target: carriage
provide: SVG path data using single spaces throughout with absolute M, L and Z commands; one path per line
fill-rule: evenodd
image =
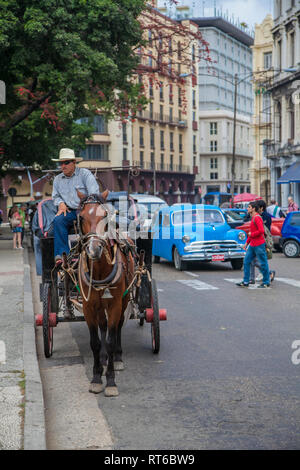
M 69 237 L 71 249 L 69 255 L 63 254 L 61 264 L 57 266 L 54 260 L 54 238 L 50 236 L 43 236 L 40 240 L 42 263 L 42 281 L 40 285 L 40 298 L 42 302 L 42 314 L 36 315 L 36 325 L 42 327 L 43 333 L 44 353 L 47 359 L 52 356 L 53 348 L 53 333 L 58 324 L 62 322 L 71 322 L 86 321 L 83 312 L 83 295 L 86 300 L 80 280 L 82 257 L 80 247 L 82 235 L 77 223 Z M 151 341 L 153 354 L 157 354 L 160 349 L 160 321 L 166 320 L 166 309 L 159 309 L 158 296 L 156 282 L 152 277 L 152 238 L 149 231 L 146 236 L 141 234 L 134 241 L 134 245 L 124 247 L 134 255 L 134 275 L 124 294 L 129 295 L 129 301 L 124 316 L 124 323 L 129 319 L 135 319 L 141 327 L 145 322 L 151 324 Z M 119 194 L 110 193 L 109 201 L 115 208 L 115 203 L 119 198 Z M 102 299 L 111 299 L 111 290 L 104 288 L 102 292 Z M 138 222 L 135 210 L 133 218 Z

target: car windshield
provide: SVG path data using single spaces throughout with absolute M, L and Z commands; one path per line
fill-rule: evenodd
M 146 202 L 142 201 L 144 202 L 139 202 L 138 205 L 140 207 L 144 207 L 148 212 L 148 217 L 150 218 L 154 217 L 153 216 L 159 208 L 166 205 L 165 203 L 155 202 Z
M 233 211 L 226 211 L 226 215 L 227 215 L 234 221 L 243 221 L 243 220 L 245 216 L 245 214 L 243 213 L 241 213 Z
M 215 210 L 206 210 L 197 209 L 193 210 L 189 210 L 174 212 L 173 217 L 173 225 L 192 224 L 208 223 L 217 224 L 224 224 L 224 219 L 222 215 L 219 211 Z

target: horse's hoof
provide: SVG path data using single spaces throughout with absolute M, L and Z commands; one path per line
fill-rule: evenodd
M 103 367 L 102 376 L 105 376 L 107 371 L 107 367 L 105 364 Z
M 101 384 L 95 383 L 90 383 L 89 392 L 91 393 L 98 394 L 102 392 L 103 392 L 104 388 L 104 384 L 100 383 Z
M 114 370 L 116 371 L 120 371 L 124 370 L 125 366 L 124 368 L 124 364 L 123 361 L 116 361 L 118 362 L 114 362 Z
M 105 390 L 104 395 L 107 397 L 115 397 L 119 395 L 119 394 L 118 390 L 116 386 L 112 387 L 106 387 Z

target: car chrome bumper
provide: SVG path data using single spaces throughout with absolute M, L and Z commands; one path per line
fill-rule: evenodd
M 194 252 L 188 253 L 180 257 L 184 261 L 212 261 L 212 257 L 216 255 L 224 255 L 224 261 L 229 261 L 233 259 L 240 259 L 245 257 L 246 253 L 245 251 L 241 251 L 237 252 L 222 252 L 208 253 Z

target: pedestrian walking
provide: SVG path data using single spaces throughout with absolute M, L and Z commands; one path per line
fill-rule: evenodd
M 294 212 L 292 211 L 297 211 L 299 210 L 299 206 L 295 203 L 292 196 L 289 196 L 288 199 L 288 206 L 287 213 Z
M 266 202 L 263 200 L 258 200 L 257 203 L 259 209 L 258 213 L 262 218 L 264 224 L 267 228 L 271 235 L 271 229 L 272 219 L 271 215 L 267 212 Z M 251 262 L 250 271 L 250 284 L 255 284 L 255 270 L 256 266 L 261 272 L 261 266 L 257 257 Z M 276 273 L 273 269 L 270 272 L 270 281 L 273 282 L 275 278 Z M 261 280 L 260 278 L 257 279 Z
M 23 241 L 25 232 L 25 223 L 27 220 L 27 210 L 26 205 L 22 204 L 19 210 L 20 217 L 21 216 L 22 224 L 21 241 L 23 245 Z
M 284 211 L 283 213 L 282 209 L 274 199 L 271 199 L 270 204 L 271 205 L 267 207 L 267 211 L 273 219 L 274 218 L 284 218 L 285 216 Z
M 11 216 L 10 223 L 12 228 L 13 236 L 13 249 L 23 249 L 22 244 L 21 238 L 22 230 L 22 220 L 18 207 L 13 207 L 11 211 Z
M 264 236 L 264 224 L 262 218 L 259 214 L 259 206 L 257 202 L 251 202 L 248 207 L 248 211 L 251 217 L 250 231 L 244 248 L 247 252 L 244 261 L 244 278 L 242 282 L 235 284 L 240 287 L 248 287 L 250 283 L 250 269 L 251 263 L 257 256 L 263 276 L 262 282 L 257 288 L 266 288 L 270 286 L 270 274 L 267 256 L 265 239 Z

